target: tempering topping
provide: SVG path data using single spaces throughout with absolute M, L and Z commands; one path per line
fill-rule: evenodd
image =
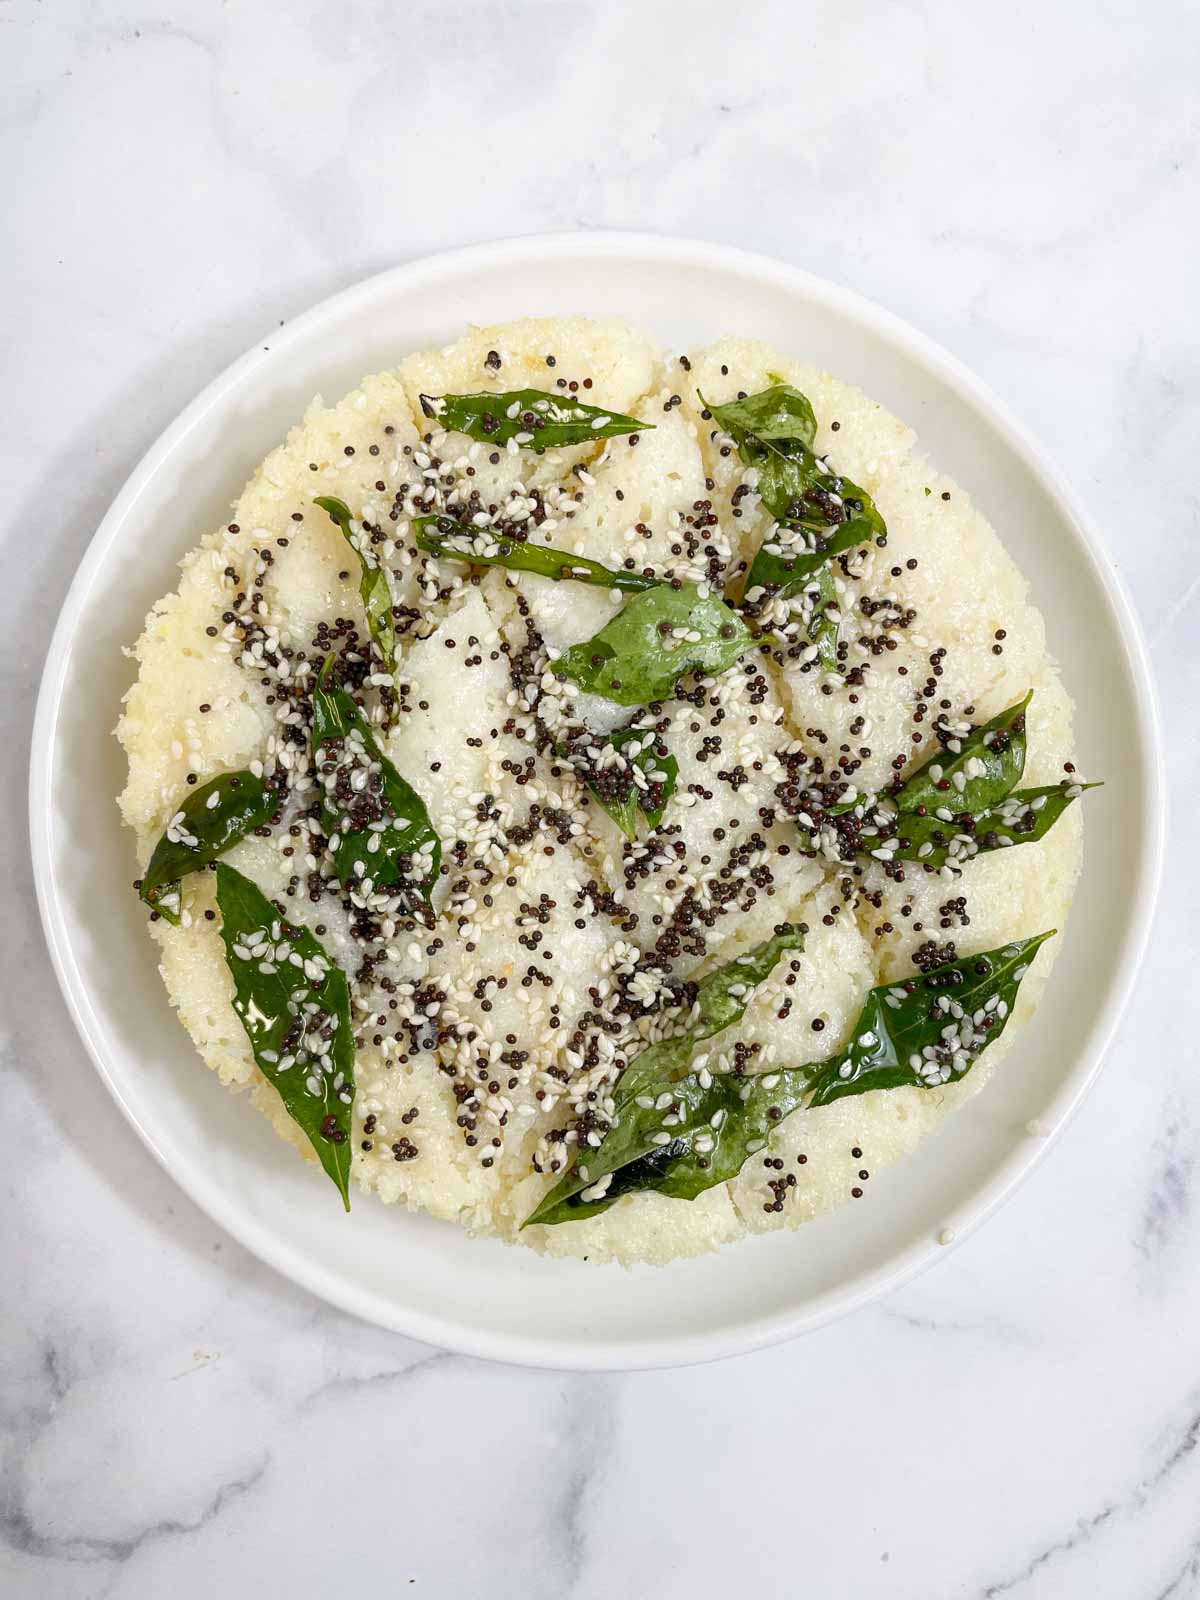
M 298 640 L 270 598 L 276 554 L 310 532 L 298 507 L 288 535 L 249 549 L 231 524 L 223 607 L 207 637 L 265 688 L 276 726 L 258 760 L 180 796 L 140 887 L 161 917 L 188 920 L 190 874 L 256 835 L 279 862 L 282 890 L 274 903 L 230 864 L 216 869 L 222 937 L 252 1053 L 345 1196 L 351 1157 L 419 1163 L 418 1105 L 388 1128 L 384 1088 L 399 1070 L 453 1098 L 464 1150 L 485 1169 L 505 1160 L 558 1180 L 531 1220 L 560 1222 L 595 1214 L 635 1188 L 687 1199 L 735 1175 L 753 1155 L 766 1161 L 767 1209 L 779 1211 L 797 1184 L 770 1147 L 776 1125 L 805 1105 L 903 1083 L 923 1089 L 962 1075 L 1001 1028 L 1041 935 L 1008 953 L 959 958 L 952 941 L 916 945 L 913 979 L 872 991 L 851 1042 L 827 1061 L 792 1064 L 734 1032 L 758 986 L 787 1020 L 802 934 L 788 923 L 748 955 L 721 961 L 744 918 L 780 912 L 814 859 L 835 888 L 821 922 L 864 917 L 885 937 L 897 917 L 922 932 L 903 893 L 887 902 L 877 883 L 904 884 L 904 861 L 954 876 L 978 852 L 1041 837 L 1086 784 L 1021 789 L 1029 697 L 977 728 L 972 707 L 938 694 L 947 648 L 929 640 L 929 676 L 911 681 L 912 722 L 880 788 L 859 787 L 881 752 L 859 696 L 921 619 L 889 589 L 884 523 L 870 496 L 814 451 L 818 423 L 805 396 L 784 384 L 708 409 L 718 451 L 742 476 L 728 493 L 713 482 L 654 527 L 637 506 L 604 563 L 584 556 L 577 533 L 601 492 L 609 452 L 632 452 L 649 424 L 576 397 L 594 383 L 555 373 L 554 389 L 421 397 L 424 436 L 402 444 L 385 428 L 368 451 L 380 476 L 360 499 L 316 499 L 358 556 L 364 621 L 331 616 Z M 782 688 L 808 674 L 850 730 L 786 723 Z M 470 728 L 429 726 L 433 683 L 449 679 L 474 707 Z M 589 589 L 605 591 L 611 614 L 581 642 L 563 642 L 563 620 Z M 736 560 L 741 518 L 770 517 L 747 568 Z M 966 895 L 943 905 L 939 931 L 970 924 Z M 826 1028 L 796 1008 L 797 1056 Z M 979 1004 L 951 993 L 972 962 Z M 856 1197 L 871 1168 L 854 1167 Z

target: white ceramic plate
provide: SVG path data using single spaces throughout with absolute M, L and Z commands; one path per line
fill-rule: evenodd
M 747 1351 L 815 1327 L 891 1289 L 939 1254 L 938 1233 L 949 1226 L 959 1239 L 993 1209 L 1048 1147 L 1023 1131 L 1033 1116 L 1057 1132 L 1093 1077 L 1125 1001 L 1145 942 L 1158 873 L 1163 820 L 1159 746 L 1145 654 L 1130 609 L 1086 515 L 1022 429 L 958 362 L 888 314 L 795 268 L 723 247 L 637 235 L 589 234 L 520 239 L 453 252 L 386 272 L 338 295 L 267 338 L 195 399 L 140 463 L 98 530 L 64 605 L 44 674 L 34 733 L 31 791 L 32 854 L 49 949 L 81 1036 L 122 1111 L 161 1164 L 206 1212 L 265 1262 L 340 1307 L 423 1341 L 486 1357 L 579 1370 L 676 1365 Z M 111 733 L 132 669 L 123 654 L 153 601 L 176 584 L 176 561 L 222 518 L 248 476 L 319 392 L 331 400 L 413 349 L 449 342 L 466 323 L 563 313 L 624 316 L 678 350 L 728 332 L 762 339 L 860 386 L 915 427 L 935 462 L 967 487 L 1030 580 L 1077 709 L 1080 764 L 1108 781 L 1088 805 L 1085 869 L 1062 952 L 1041 1010 L 998 1076 L 910 1159 L 872 1183 L 870 1198 L 790 1233 L 748 1239 L 705 1259 L 634 1271 L 549 1260 L 359 1196 L 348 1220 L 305 1165 L 206 1071 L 169 1008 L 130 882 L 135 861 L 112 799 L 123 784 L 123 757 Z

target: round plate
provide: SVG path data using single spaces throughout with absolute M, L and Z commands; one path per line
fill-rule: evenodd
M 938 1231 L 951 1226 L 959 1239 L 997 1205 L 1048 1146 L 1023 1132 L 1032 1116 L 1057 1132 L 1093 1077 L 1128 994 L 1148 930 L 1160 859 L 1163 803 L 1156 718 L 1143 647 L 1128 604 L 1083 510 L 1022 429 L 958 362 L 889 314 L 796 268 L 723 247 L 637 235 L 587 234 L 518 239 L 454 252 L 388 271 L 334 297 L 267 338 L 199 395 L 142 460 L 99 528 L 70 590 L 50 650 L 34 726 L 30 822 L 37 887 L 50 951 L 77 1028 L 118 1105 L 154 1155 L 198 1205 L 262 1260 L 337 1306 L 423 1341 L 480 1356 L 569 1369 L 670 1366 L 744 1352 L 816 1327 L 898 1285 L 939 1253 Z M 858 385 L 915 427 L 936 464 L 959 480 L 1000 532 L 1049 621 L 1049 639 L 1076 702 L 1081 766 L 1107 783 L 1088 804 L 1086 866 L 1066 939 L 1042 1008 L 997 1077 L 912 1157 L 872 1184 L 870 1198 L 788 1233 L 750 1238 L 700 1260 L 632 1270 L 552 1260 L 359 1196 L 350 1219 L 267 1125 L 205 1071 L 168 1005 L 131 882 L 135 857 L 113 799 L 123 785 L 124 757 L 111 733 L 132 668 L 121 650 L 137 637 L 150 604 L 176 584 L 176 562 L 225 516 L 243 483 L 319 392 L 331 400 L 414 349 L 448 343 L 468 324 L 564 313 L 621 316 L 679 350 L 730 332 L 766 341 Z

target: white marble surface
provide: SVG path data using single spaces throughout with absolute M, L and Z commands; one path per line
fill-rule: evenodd
M 4 858 L 0 1387 L 0 1593 L 15 1600 L 198 1600 L 259 1592 L 519 1596 L 778 1594 L 847 1597 L 1164 1600 L 1200 1594 L 1200 1120 L 1195 1029 L 1179 1000 L 1196 982 L 1198 861 L 1190 809 L 1200 778 L 1197 461 L 1200 369 L 1195 6 L 1180 3 L 762 3 L 530 0 L 223 4 L 0 0 L 4 553 Z M 486 236 L 569 226 L 634 226 L 735 241 L 792 259 L 877 298 L 956 350 L 1028 419 L 1101 517 L 1152 642 L 1165 711 L 1175 812 L 1169 871 L 1149 963 L 1103 1078 L 1064 1140 L 1016 1199 L 968 1244 L 889 1302 L 802 1342 L 708 1370 L 595 1378 L 503 1370 L 416 1346 L 330 1311 L 253 1261 L 190 1206 L 127 1130 L 86 1061 L 56 992 L 37 924 L 23 834 L 25 754 L 42 655 L 67 582 L 99 516 L 143 450 L 194 392 L 270 325 L 385 264 Z

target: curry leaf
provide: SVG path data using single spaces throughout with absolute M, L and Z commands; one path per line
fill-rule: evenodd
M 816 424 L 809 401 L 799 392 L 783 384 L 740 402 L 715 406 L 703 401 L 719 425 L 733 438 L 743 462 L 757 472 L 756 490 L 767 510 L 779 520 L 805 526 L 817 532 L 858 518 L 865 525 L 859 542 L 887 531 L 870 497 L 848 479 L 827 471 L 812 449 Z
M 553 1224 L 596 1216 L 628 1192 L 646 1191 L 687 1200 L 736 1175 L 748 1159 L 769 1145 L 773 1130 L 793 1112 L 861 1093 L 904 1086 L 928 1090 L 963 1077 L 1006 1026 L 1027 968 L 1052 931 L 950 963 L 933 971 L 870 990 L 847 1045 L 830 1060 L 748 1076 L 694 1071 L 675 1079 L 667 1071 L 642 1083 L 639 1095 L 618 1105 L 616 1123 L 599 1148 L 586 1154 L 587 1178 L 581 1184 L 577 1168 L 551 1190 L 528 1221 Z
M 228 772 L 192 790 L 170 820 L 151 857 L 140 886 L 140 898 L 173 924 L 179 923 L 180 879 L 187 873 L 200 870 L 275 816 L 281 795 L 249 771 Z
M 775 599 L 781 595 L 785 600 L 799 602 L 788 606 L 785 617 L 776 617 L 780 625 L 790 624 L 784 637 L 787 643 L 804 643 L 793 631 L 797 623 L 823 666 L 832 672 L 838 664 L 839 621 L 835 582 L 828 560 L 823 556 L 812 572 L 792 583 L 784 570 L 782 558 L 770 557 L 769 562 L 779 561 L 778 579 L 772 576 L 767 584 L 746 585 L 743 594 L 743 612 L 757 623 L 763 622 Z M 801 659 L 810 660 L 814 657 L 807 653 Z M 761 565 L 762 553 L 755 560 Z
M 811 452 L 815 442 L 817 422 L 811 403 L 803 393 L 781 381 L 753 395 L 719 405 L 701 399 L 723 430 L 731 436 L 741 452 L 743 448 L 759 457 L 767 453 L 766 447 L 787 458 L 794 460 L 803 449 Z
M 346 690 L 326 684 L 331 663 L 327 662 L 311 701 L 313 758 L 321 788 L 322 817 L 339 878 L 345 889 L 365 895 L 387 890 L 401 897 L 404 910 L 430 920 L 430 898 L 440 870 L 441 844 L 424 802 L 381 751 L 357 704 Z
M 1021 779 L 1026 757 L 1026 711 L 1032 697 L 1030 690 L 1021 701 L 998 714 L 995 718 L 953 742 L 913 773 L 890 799 L 901 812 L 915 812 L 920 805 L 933 809 L 951 804 L 956 811 L 979 811 L 1004 798 Z
M 635 572 L 611 569 L 595 561 L 546 546 L 540 546 L 490 528 L 476 528 L 443 516 L 428 515 L 413 519 L 414 540 L 418 548 L 437 557 L 537 574 L 554 580 L 571 580 L 625 592 L 642 592 L 659 586 L 661 580 Z
M 222 919 L 221 934 L 235 990 L 233 1004 L 247 1034 L 257 1066 L 279 1094 L 290 1116 L 305 1133 L 321 1164 L 338 1189 L 348 1212 L 354 1077 L 354 1046 L 347 979 L 308 930 L 291 925 L 250 879 L 222 862 L 217 868 L 217 900 Z
M 1057 930 L 1050 930 L 1030 938 L 965 957 L 924 974 L 872 989 L 854 1026 L 848 1046 L 822 1068 L 813 1085 L 811 1104 L 815 1106 L 871 1090 L 907 1086 L 930 1089 L 965 1076 L 985 1048 L 999 1037 L 1010 1018 L 1020 984 L 1039 947 Z
M 634 1102 L 599 1148 L 587 1157 L 588 1183 L 577 1183 L 576 1173 L 569 1174 L 572 1184 L 555 1186 L 525 1223 L 550 1225 L 581 1220 L 600 1214 L 628 1192 L 648 1191 L 679 1199 L 693 1199 L 711 1187 L 735 1177 L 748 1158 L 765 1147 L 775 1126 L 803 1104 L 815 1076 L 809 1068 L 794 1068 L 756 1076 L 689 1074 L 652 1099 L 650 1109 Z
M 665 1136 L 676 1123 L 664 1122 L 666 1100 L 674 1101 L 677 1086 L 691 1103 L 715 1110 L 726 1094 L 730 1081 L 740 1086 L 749 1081 L 729 1075 L 715 1076 L 704 1069 L 690 1075 L 685 1071 L 699 1043 L 741 1020 L 756 987 L 768 977 L 785 951 L 802 949 L 803 933 L 791 924 L 783 924 L 773 937 L 688 987 L 689 1007 L 684 1025 L 675 1033 L 645 1048 L 626 1069 L 617 1086 L 615 1125 L 597 1152 L 587 1151 L 585 1160 L 563 1176 L 524 1224 L 562 1221 L 604 1209 L 618 1196 L 585 1198 L 583 1194 L 619 1168 L 646 1155 L 661 1165 L 664 1150 L 675 1142 L 675 1135 Z
M 778 523 L 753 560 L 744 590 L 748 604 L 758 605 L 771 598 L 789 598 L 833 556 L 886 534 L 886 526 L 870 496 L 851 481 L 827 470 L 813 451 L 817 423 L 808 397 L 784 383 L 721 406 L 700 398 L 721 429 L 733 439 L 742 461 L 756 473 L 755 488 L 764 506 Z
M 828 668 L 832 668 L 837 664 L 838 656 L 837 651 L 839 635 L 838 623 L 827 613 L 837 603 L 833 577 L 827 565 L 819 570 L 812 581 L 815 591 L 812 597 L 812 606 L 807 627 L 808 636 L 811 644 L 816 647 L 819 659 Z
M 365 533 L 355 537 L 351 532 L 352 518 L 348 507 L 338 498 L 321 496 L 313 502 L 326 512 L 338 526 L 358 557 L 361 569 L 360 593 L 371 637 L 377 646 L 389 673 L 395 671 L 395 627 L 390 587 L 386 570 L 365 552 Z
M 590 640 L 573 646 L 553 663 L 554 673 L 577 683 L 582 689 L 623 705 L 640 705 L 670 697 L 679 679 L 690 672 L 721 673 L 757 642 L 742 618 L 716 594 L 689 584 L 661 585 L 634 597 Z
M 876 529 L 869 525 L 864 532 L 864 518 L 854 517 L 823 535 L 805 526 L 779 524 L 767 538 L 753 559 L 744 590 L 745 602 L 752 611 L 762 609 L 772 599 L 788 599 L 801 590 L 814 575 L 820 573 L 834 556 L 859 545 L 876 536 Z
M 659 826 L 677 782 L 679 765 L 654 728 L 630 726 L 604 736 L 585 732 L 559 748 L 557 753 L 574 767 L 596 799 L 631 841 L 637 838 L 639 811 L 651 830 Z
M 865 851 L 881 861 L 900 860 L 919 862 L 929 868 L 959 868 L 979 854 L 1043 839 L 1072 802 L 1093 785 L 1069 782 L 1056 785 L 1013 790 L 997 803 L 972 813 L 943 806 L 926 815 L 900 814 L 887 830 L 860 834 L 854 843 L 857 851 Z
M 424 415 L 448 430 L 460 432 L 485 443 L 506 444 L 509 440 L 537 449 L 575 445 L 646 430 L 654 426 L 619 413 L 583 403 L 570 395 L 534 389 L 524 389 L 503 393 L 450 394 L 438 397 L 421 394 L 419 398 Z
M 838 663 L 839 624 L 836 615 L 837 596 L 832 572 L 827 564 L 822 566 L 798 588 L 797 592 L 801 597 L 800 620 L 816 658 L 828 669 L 832 670 Z M 751 604 L 745 609 L 752 616 L 763 609 Z M 794 612 L 789 620 L 795 620 Z
M 772 937 L 710 972 L 686 990 L 695 990 L 683 1028 L 678 1032 L 647 1047 L 628 1067 L 618 1083 L 616 1096 L 618 1107 L 642 1093 L 646 1084 L 677 1074 L 688 1064 L 697 1044 L 741 1020 L 756 988 L 768 978 L 785 951 L 804 949 L 804 936 L 799 927 L 786 923 L 780 925 Z

